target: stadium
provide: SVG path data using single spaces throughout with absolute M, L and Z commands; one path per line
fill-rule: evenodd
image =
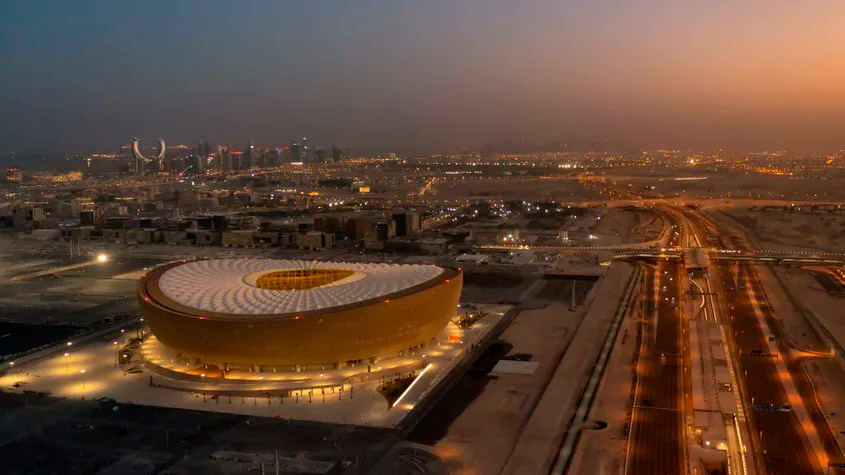
M 455 313 L 462 287 L 461 270 L 430 265 L 410 265 L 255 259 L 216 259 L 174 262 L 151 270 L 139 281 L 138 294 L 142 315 L 156 340 L 172 354 L 196 364 L 214 365 L 224 373 L 232 368 L 247 368 L 252 371 L 304 371 L 367 364 L 413 351 L 426 345 L 443 332 Z

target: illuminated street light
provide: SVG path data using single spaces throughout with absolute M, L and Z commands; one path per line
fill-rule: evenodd
M 104 263 L 108 261 L 108 256 L 105 254 L 102 253 L 97 255 L 97 262 L 102 263 Z

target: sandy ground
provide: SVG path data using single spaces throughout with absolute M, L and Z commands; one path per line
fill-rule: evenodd
M 781 250 L 813 250 L 839 252 L 845 252 L 845 242 L 842 238 L 845 234 L 845 214 L 814 214 L 798 211 L 764 211 L 747 207 L 736 207 L 722 211 L 726 214 L 754 232 L 755 236 L 766 249 Z
M 804 361 L 804 367 L 812 379 L 817 395 L 817 399 L 825 413 L 829 424 L 840 445 L 845 445 L 845 397 L 845 379 L 841 365 L 833 359 L 813 359 Z
M 610 208 L 604 213 L 598 215 L 601 217 L 590 229 L 591 233 L 599 237 L 600 245 L 611 245 L 628 243 L 634 241 L 643 241 L 649 239 L 642 236 L 636 236 L 632 235 L 633 231 L 637 228 L 638 234 L 643 234 L 643 231 L 648 231 L 650 227 L 646 224 L 650 221 L 648 217 L 653 219 L 657 217 L 655 214 L 646 212 L 636 213 L 614 208 Z M 659 233 L 659 229 L 653 233 L 655 236 Z
M 526 177 L 503 176 L 499 177 L 487 177 L 475 180 L 470 179 L 450 180 L 437 184 L 433 199 L 462 200 L 483 198 L 488 199 L 504 199 L 535 200 L 546 199 L 568 201 L 576 200 L 595 199 L 597 194 L 585 188 L 575 177 Z
M 839 180 L 816 176 L 781 176 L 759 173 L 748 173 L 741 171 L 717 171 L 704 167 L 639 167 L 637 168 L 620 168 L 607 171 L 604 177 L 607 181 L 615 183 L 615 189 L 645 197 L 692 197 L 707 198 L 805 200 L 842 200 L 845 196 Z M 606 193 L 599 196 L 607 197 Z
M 841 344 L 845 345 L 845 318 L 843 318 L 843 309 L 845 309 L 845 299 L 832 296 L 823 290 L 810 271 L 791 269 L 784 272 L 803 302 L 815 315 L 818 319 L 837 340 Z
M 777 272 L 780 276 L 790 275 L 792 271 L 780 267 L 775 269 L 766 266 L 758 265 L 755 270 L 766 289 L 766 294 L 774 310 L 774 315 L 782 324 L 787 333 L 796 347 L 814 351 L 826 351 L 827 347 L 823 341 L 814 330 L 811 325 L 796 307 L 785 292 L 773 272 Z M 786 282 L 791 282 L 789 278 Z
M 521 312 L 501 336 L 500 340 L 514 345 L 508 354 L 526 353 L 531 355 L 531 360 L 539 363 L 537 370 L 532 375 L 512 374 L 498 374 L 488 380 L 482 391 L 452 423 L 444 437 L 434 444 L 434 452 L 443 459 L 459 459 L 462 467 L 458 473 L 467 474 L 483 474 L 498 473 L 505 462 L 517 439 L 519 429 L 533 409 L 559 359 L 570 340 L 581 319 L 581 312 L 570 312 L 563 303 L 552 303 L 545 308 Z
M 632 269 L 630 265 L 620 262 L 613 265 L 594 291 L 582 324 L 578 328 L 559 366 L 555 368 L 553 376 L 520 436 L 514 450 L 501 473 L 508 474 L 528 474 L 543 473 L 550 469 L 578 403 L 578 399 L 589 376 L 615 313 Z
M 845 447 L 845 408 L 842 403 L 845 399 L 845 369 L 840 362 L 834 359 L 811 358 L 804 361 L 804 367 L 810 376 L 816 390 L 818 401 L 825 412 L 826 418 L 841 447 Z M 845 343 L 845 321 L 842 317 L 842 310 L 845 305 L 845 299 L 834 297 L 824 291 L 809 271 L 793 269 L 785 272 L 788 281 L 792 283 L 802 301 L 840 344 Z
M 602 430 L 583 430 L 571 463 L 569 472 L 575 474 L 618 474 L 623 470 L 626 450 L 627 435 L 626 426 L 630 418 L 629 397 L 632 392 L 632 376 L 631 365 L 636 347 L 637 320 L 630 314 L 624 321 L 616 341 L 601 384 L 587 422 L 587 426 L 596 421 L 605 421 L 609 426 Z

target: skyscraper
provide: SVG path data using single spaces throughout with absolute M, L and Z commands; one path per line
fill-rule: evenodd
M 313 162 L 313 148 L 309 145 L 306 137 L 303 137 L 300 142 L 301 146 L 301 150 L 300 154 L 301 162 L 305 163 L 309 163 Z
M 240 165 L 239 169 L 249 169 L 253 168 L 255 160 L 255 148 L 250 139 L 247 147 L 244 152 L 242 156 Z
M 240 150 L 236 150 L 229 153 L 231 158 L 232 170 L 240 170 L 244 169 L 245 160 L 244 157 L 244 151 Z
M 275 167 L 279 166 L 283 163 L 284 159 L 284 147 L 277 147 L 276 149 L 271 151 L 269 157 L 267 161 L 267 165 L 271 167 Z
M 207 157 L 212 154 L 212 148 L 211 144 L 201 139 L 198 144 L 197 153 L 202 156 Z
M 227 147 L 219 146 L 218 151 L 220 158 L 220 162 L 221 170 L 225 173 L 231 172 L 233 168 L 232 165 L 232 158 L 228 151 Z
M 197 173 L 201 175 L 206 173 L 206 164 L 208 163 L 208 159 L 211 154 L 211 149 L 210 144 L 204 141 L 200 141 L 198 145 L 197 152 Z
M 290 156 L 291 162 L 303 162 L 302 151 L 302 144 L 296 141 L 292 141 L 290 145 Z
M 315 148 L 314 153 L 314 161 L 317 163 L 324 163 L 326 160 L 327 153 L 326 149 L 322 148 Z

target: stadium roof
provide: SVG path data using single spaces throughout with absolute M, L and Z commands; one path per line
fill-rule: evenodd
M 357 303 L 392 294 L 426 282 L 440 275 L 444 269 L 430 265 L 412 265 L 330 262 L 299 260 L 254 259 L 217 259 L 194 261 L 179 265 L 165 271 L 158 280 L 159 289 L 168 298 L 179 304 L 202 311 L 243 315 L 283 314 L 319 310 Z M 282 290 L 291 286 L 307 287 L 297 290 Z M 268 279 L 273 288 L 268 287 Z

